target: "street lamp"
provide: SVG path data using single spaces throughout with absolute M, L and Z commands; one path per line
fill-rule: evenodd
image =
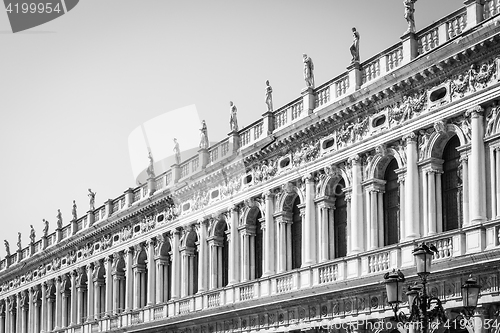
M 447 319 L 440 299 L 427 295 L 427 278 L 431 272 L 432 259 L 437 250 L 433 245 L 422 244 L 413 250 L 413 254 L 415 258 L 417 274 L 421 280 L 419 284 L 409 286 L 407 294 L 410 313 L 407 315 L 400 311 L 398 312 L 399 305 L 402 301 L 402 289 L 405 278 L 402 272 L 393 270 L 393 271 L 384 275 L 388 302 L 393 309 L 396 321 L 404 323 L 412 323 L 417 325 L 421 325 L 423 333 L 429 332 L 429 323 L 437 321 L 443 324 Z M 481 286 L 477 284 L 476 280 L 470 277 L 462 286 L 462 293 L 464 309 L 462 310 L 461 315 L 466 318 L 471 318 L 476 307 Z

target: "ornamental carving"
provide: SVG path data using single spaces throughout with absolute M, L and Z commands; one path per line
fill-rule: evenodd
M 147 217 L 143 217 L 140 222 L 140 229 L 142 233 L 148 232 L 154 229 L 156 225 L 156 222 L 154 217 L 152 216 L 145 216 Z
M 423 111 L 426 104 L 427 98 L 427 91 L 422 91 L 409 95 L 403 96 L 402 101 L 389 106 L 385 109 L 388 113 L 390 121 L 389 122 L 391 127 L 397 125 L 413 118 L 419 115 Z
M 102 251 L 103 251 L 111 247 L 112 245 L 112 238 L 110 234 L 106 235 L 105 235 L 101 238 L 100 243 L 99 249 Z

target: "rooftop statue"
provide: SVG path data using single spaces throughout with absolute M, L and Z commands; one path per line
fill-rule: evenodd
M 267 80 L 266 83 L 266 87 L 265 102 L 267 106 L 267 110 L 268 112 L 273 111 L 272 91 L 272 88 L 269 83 L 269 80 Z
M 35 231 L 33 227 L 33 225 L 30 225 L 31 230 L 30 233 L 30 238 L 31 244 L 34 244 L 35 242 L 36 235 Z
M 359 62 L 360 61 L 359 52 L 359 42 L 360 36 L 355 27 L 352 28 L 353 36 L 353 41 L 350 47 L 350 51 L 352 56 L 351 63 Z
M 6 240 L 4 240 L 5 249 L 6 253 L 6 255 L 8 258 L 11 254 L 10 253 L 10 249 L 9 242 Z
M 60 211 L 60 209 L 58 209 L 58 213 L 56 217 L 57 219 L 57 229 L 62 229 L 62 225 L 63 223 L 62 219 L 62 215 Z
M 92 191 L 89 187 L 88 191 L 89 191 L 88 197 L 89 197 L 89 208 L 92 212 L 95 208 L 95 198 L 96 192 L 92 192 Z
M 314 67 L 312 59 L 305 54 L 303 54 L 304 72 L 304 77 L 306 84 L 307 88 L 314 88 L 314 72 L 313 74 Z
M 77 220 L 77 206 L 75 200 L 73 200 L 72 215 L 73 220 Z
M 237 113 L 237 109 L 235 105 L 234 105 L 232 101 L 230 101 L 230 131 L 233 132 L 237 132 L 238 130 Z
M 415 33 L 416 31 L 415 27 L 414 14 L 415 10 L 414 7 L 414 3 L 418 0 L 403 0 L 405 9 L 404 16 L 408 24 L 407 34 L 408 33 Z
M 149 161 L 149 165 L 146 171 L 149 178 L 153 178 L 155 177 L 154 166 L 154 162 L 151 151 L 150 153 L 149 151 L 148 155 Z
M 21 237 L 21 232 L 18 232 L 18 239 L 17 243 L 18 251 L 21 251 L 22 250 Z
M 47 220 L 43 219 L 44 225 L 43 233 L 43 237 L 47 237 L 49 226 L 49 222 Z
M 181 154 L 179 144 L 176 138 L 173 139 L 174 143 L 174 147 L 173 149 L 175 156 L 175 160 L 177 165 L 181 163 Z
M 204 149 L 208 149 L 209 145 L 208 134 L 207 126 L 205 120 L 203 120 L 202 123 L 202 127 L 200 130 L 200 141 L 199 148 Z

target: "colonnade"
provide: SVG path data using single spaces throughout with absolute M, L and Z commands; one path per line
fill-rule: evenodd
M 283 205 L 283 196 L 300 196 L 299 212 L 302 225 L 300 254 L 302 267 L 334 259 L 334 224 L 336 194 L 320 197 L 313 174 L 308 174 L 301 181 L 302 187 L 280 192 L 267 191 L 263 194 L 259 210 L 262 216 L 251 223 L 239 223 L 242 211 L 236 206 L 231 207 L 224 218 L 217 220 L 203 219 L 183 229 L 176 229 L 166 234 L 157 235 L 137 245 L 123 249 L 25 290 L 0 301 L 0 332 L 33 333 L 41 331 L 49 331 L 96 320 L 100 318 L 159 304 L 178 298 L 257 278 L 257 265 L 264 277 L 292 269 L 292 211 Z M 442 224 L 441 202 L 440 202 L 442 163 L 434 159 L 419 162 L 417 156 L 417 138 L 414 132 L 404 138 L 406 165 L 398 170 L 401 233 L 400 240 L 409 240 L 441 232 Z M 355 155 L 347 161 L 344 175 L 336 179 L 344 178 L 346 185 L 342 192 L 345 196 L 347 220 L 346 240 L 348 255 L 382 247 L 384 182 L 376 179 L 363 179 L 361 156 Z M 481 223 L 486 217 L 486 181 L 484 135 L 482 108 L 474 108 L 470 113 L 472 128 L 470 151 L 462 151 L 461 165 L 463 173 L 463 205 L 464 225 Z M 490 146 L 492 217 L 500 214 L 500 146 Z M 261 236 L 261 254 L 256 251 L 257 227 Z M 226 223 L 217 235 L 217 226 L 210 223 Z M 414 223 L 419 220 L 422 213 L 422 223 Z

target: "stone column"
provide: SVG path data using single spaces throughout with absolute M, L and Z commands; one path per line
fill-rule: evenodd
M 328 218 L 328 208 L 323 204 L 320 208 L 321 215 L 320 230 L 320 247 L 319 260 L 320 262 L 324 262 L 328 260 L 329 258 L 328 243 L 329 245 Z M 333 242 L 333 239 L 329 240 Z
M 126 312 L 130 311 L 133 307 L 133 294 L 134 282 L 133 284 L 134 278 L 132 269 L 133 263 L 133 248 L 128 248 L 124 250 L 125 262 L 126 267 L 125 270 L 126 283 L 125 294 L 125 310 Z
M 496 213 L 495 217 L 500 217 L 500 147 L 496 147 L 498 148 L 495 148 L 495 171 L 491 171 L 496 173 L 495 184 L 496 188 L 496 192 L 495 194 L 496 198 L 496 202 L 491 204 L 494 205 L 496 204 Z
M 112 284 L 113 292 L 112 292 L 114 296 L 113 299 L 113 305 L 112 310 L 113 314 L 115 314 L 119 313 L 120 303 L 120 282 L 118 274 L 117 275 L 115 271 L 112 277 Z
M 405 225 L 406 227 L 405 216 L 405 212 L 406 208 L 405 203 L 405 180 L 406 174 L 398 174 L 399 191 L 400 199 L 399 204 L 400 202 L 400 240 L 404 240 L 404 238 L 406 234 Z M 379 203 L 383 205 L 383 195 L 381 195 L 379 199 Z M 381 212 L 382 218 L 380 221 L 383 221 L 383 208 L 382 206 Z M 379 243 L 382 244 L 384 243 Z
M 244 228 L 240 231 L 241 243 L 242 245 L 239 252 L 242 256 L 241 265 L 241 281 L 244 282 L 248 281 L 249 277 L 249 265 L 250 267 L 249 258 L 249 237 L 247 232 Z
M 489 180 L 490 186 L 491 209 L 491 219 L 495 218 L 497 214 L 496 211 L 496 189 L 497 191 L 496 184 L 497 180 L 496 169 L 496 152 L 494 147 L 489 147 L 490 170 L 489 174 L 490 178 Z
M 93 263 L 89 263 L 86 267 L 87 271 L 87 289 L 88 294 L 87 299 L 87 322 L 95 321 L 94 320 L 94 298 L 93 277 L 93 271 L 94 265 Z
M 156 270 L 156 294 L 155 292 L 156 300 L 156 304 L 159 304 L 164 302 L 167 301 L 165 294 L 164 296 L 165 286 L 168 286 L 168 278 L 165 273 L 165 268 L 167 264 L 168 264 L 166 260 L 158 256 L 155 258 Z
M 274 194 L 269 191 L 263 194 L 265 202 L 265 220 L 264 243 L 264 271 L 263 276 L 267 276 L 275 274 L 275 249 L 274 245 L 275 237 L 274 232 L 275 228 L 274 217 Z
M 238 239 L 238 230 L 239 210 L 237 206 L 233 206 L 229 209 L 230 217 L 230 222 L 231 230 L 230 228 L 229 253 L 229 285 L 239 282 L 240 258 L 239 246 Z
M 485 221 L 486 204 L 486 195 L 485 186 L 486 182 L 485 177 L 485 151 L 484 146 L 483 107 L 478 106 L 473 109 L 466 112 L 467 117 L 470 113 L 471 119 L 472 136 L 471 141 L 471 168 L 474 172 L 471 173 L 470 186 L 470 214 L 471 224 L 479 224 Z
M 180 288 L 179 289 L 180 275 L 180 266 L 179 247 L 179 243 L 180 231 L 176 229 L 173 233 L 172 250 L 172 256 L 171 254 L 172 260 L 172 288 L 171 299 L 175 299 L 179 298 L 179 294 Z
M 20 312 L 19 314 L 20 318 L 19 319 L 20 321 L 21 333 L 27 333 L 27 326 L 28 322 L 27 317 L 27 311 L 25 301 L 24 299 L 26 298 L 26 291 L 23 291 L 24 295 L 21 296 L 17 299 L 19 300 L 21 299 L 22 300 L 20 305 L 19 308 Z
M 0 313 L 0 333 L 5 333 L 5 317 L 3 313 L 4 312 Z
M 432 235 L 436 234 L 437 227 L 436 220 L 436 207 L 437 209 L 436 201 L 436 197 L 435 174 L 436 174 L 435 170 L 428 170 L 427 175 L 428 185 L 427 183 L 428 191 L 428 201 L 427 205 L 428 209 L 428 235 Z
M 350 218 L 351 232 L 351 250 L 350 255 L 359 253 L 364 251 L 364 239 L 362 229 L 363 231 L 363 199 L 361 181 L 362 177 L 361 172 L 361 164 L 359 155 L 353 156 L 355 157 L 349 158 L 348 163 L 350 163 L 352 167 L 352 179 L 351 188 L 352 186 L 350 209 Z
M 311 265 L 317 263 L 317 252 L 316 250 L 317 240 L 315 209 L 315 187 L 314 176 L 311 174 L 309 174 L 302 179 L 305 183 L 305 199 L 306 203 L 305 208 L 305 233 L 303 236 L 303 243 L 305 247 L 305 256 L 301 266 L 303 267 Z
M 105 310 L 106 316 L 108 316 L 112 313 L 113 297 L 117 298 L 118 296 L 117 294 L 113 295 L 113 280 L 112 273 L 113 257 L 111 256 L 107 256 L 104 258 L 105 276 Z M 101 306 L 102 308 L 102 303 Z
M 33 288 L 29 288 L 28 291 L 28 305 L 27 322 L 28 326 L 27 327 L 27 331 L 28 333 L 32 333 L 33 331 L 34 317 L 34 306 L 33 301 L 34 293 Z
M 207 288 L 207 277 L 208 273 L 207 266 L 208 261 L 207 258 L 207 220 L 199 220 L 198 223 L 199 233 L 200 237 L 198 243 L 198 253 L 199 257 L 198 262 L 198 293 L 204 292 Z
M 185 247 L 181 247 L 180 251 L 181 253 L 180 258 L 181 256 L 181 278 L 180 280 L 181 290 L 180 294 L 181 298 L 187 296 L 188 294 L 188 286 L 190 274 L 189 275 L 188 257 L 187 248 Z
M 60 276 L 55 279 L 55 300 L 56 304 L 55 317 L 55 328 L 56 330 L 61 328 L 62 326 L 62 295 L 61 286 L 63 282 Z
M 286 269 L 286 258 L 287 254 L 286 249 L 287 251 L 286 244 L 286 222 L 283 218 L 282 216 L 281 216 L 277 218 L 278 230 L 278 241 L 277 239 L 278 246 L 278 250 L 277 254 L 278 258 L 277 273 L 281 273 L 285 271 Z M 266 233 L 268 229 L 266 225 Z
M 156 289 L 156 274 L 155 270 L 154 251 L 155 241 L 154 239 L 150 239 L 147 244 L 148 246 L 148 282 L 147 305 L 150 306 L 155 304 L 156 297 L 155 293 Z
M 70 309 L 71 313 L 70 322 L 70 326 L 76 325 L 77 321 L 78 304 L 77 293 L 76 283 L 77 281 L 77 271 L 73 271 L 69 274 L 71 274 L 71 304 Z
M 76 314 L 75 324 L 80 324 L 83 322 L 84 310 L 85 307 L 84 302 L 84 293 L 87 288 L 82 282 L 83 280 L 83 274 L 87 274 L 83 270 L 85 269 L 77 268 L 78 276 L 76 280 L 77 285 L 76 288 L 77 291 Z
M 61 327 L 67 327 L 68 323 L 68 316 L 67 318 L 68 310 L 68 300 L 69 296 L 70 296 L 66 290 L 62 290 L 61 293 L 62 302 L 61 309 L 62 307 L 61 322 Z
M 48 295 L 47 304 L 47 329 L 48 331 L 52 331 L 54 329 L 53 314 L 53 310 L 55 299 L 51 296 Z
M 43 283 L 42 282 L 41 289 L 41 331 L 47 331 L 47 285 Z
M 402 238 L 405 240 L 412 240 L 420 237 L 419 223 L 420 219 L 419 214 L 419 199 L 418 172 L 418 168 L 417 164 L 418 160 L 417 156 L 417 136 L 412 132 L 404 137 L 406 143 L 407 169 L 405 180 L 405 230 L 406 234 Z

